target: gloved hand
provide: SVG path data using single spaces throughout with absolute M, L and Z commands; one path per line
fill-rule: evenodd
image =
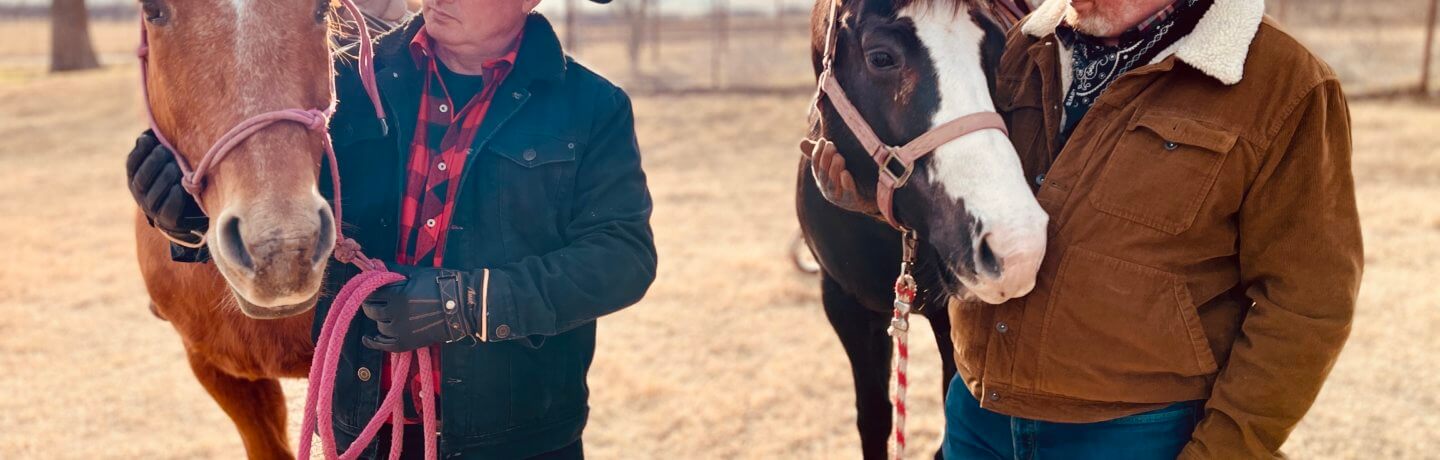
M 193 247 L 203 244 L 203 234 L 208 228 L 208 217 L 204 215 L 196 201 L 181 185 L 182 173 L 171 151 L 162 145 L 151 131 L 147 129 L 138 139 L 126 162 L 128 186 L 133 197 L 151 225 L 164 233 L 174 241 Z
M 455 342 L 476 334 L 480 307 L 472 291 L 470 272 L 428 267 L 416 267 L 393 264 L 388 268 L 405 276 L 407 280 L 383 286 L 363 302 L 363 313 L 378 323 L 379 335 L 362 337 L 362 343 L 369 348 L 396 353 L 413 350 L 434 344 Z

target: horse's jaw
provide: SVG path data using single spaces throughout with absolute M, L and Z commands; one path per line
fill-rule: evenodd
M 300 315 L 308 312 L 314 308 L 318 302 L 319 295 L 318 291 L 305 301 L 293 304 L 269 307 L 259 306 L 247 300 L 242 296 L 232 290 L 232 294 L 239 312 L 250 318 L 260 320 L 269 320 L 286 318 Z

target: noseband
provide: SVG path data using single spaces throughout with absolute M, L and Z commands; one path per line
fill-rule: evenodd
M 893 203 L 894 192 L 906 184 L 913 172 L 914 164 L 942 145 L 969 134 L 986 129 L 994 129 L 1008 134 L 1004 121 L 997 112 L 979 112 L 966 115 L 932 128 L 904 145 L 895 146 L 884 143 L 850 100 L 835 76 L 833 67 L 840 0 L 832 0 L 830 4 L 821 73 L 811 107 L 811 113 L 818 124 L 821 97 L 826 98 L 878 167 L 876 203 L 885 220 L 897 229 L 906 229 L 894 216 Z M 817 148 L 824 143 L 816 141 Z
M 148 89 L 149 45 L 147 21 L 142 17 L 140 21 L 140 43 L 137 53 L 140 64 L 142 94 L 149 124 L 158 141 L 170 150 L 181 170 L 183 187 L 200 205 L 202 211 L 209 215 L 202 201 L 202 196 L 210 170 L 224 160 L 232 150 L 253 135 L 272 125 L 284 122 L 298 123 L 309 130 L 321 133 L 334 191 L 334 218 L 337 225 L 341 222 L 340 185 L 335 156 L 328 131 L 328 123 L 336 108 L 334 82 L 331 78 L 331 101 L 327 107 L 306 109 L 292 108 L 262 113 L 244 120 L 222 135 L 209 149 L 194 168 L 160 130 L 156 121 Z M 359 35 L 359 56 L 360 78 L 384 131 L 388 131 L 374 76 L 371 38 L 360 9 L 350 0 L 339 0 L 356 22 Z M 203 239 L 197 246 L 170 238 L 172 242 L 192 247 L 204 245 Z M 332 60 L 329 74 L 334 73 Z

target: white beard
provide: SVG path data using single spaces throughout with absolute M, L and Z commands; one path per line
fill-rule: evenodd
M 1082 16 L 1072 7 L 1067 5 L 1065 11 L 1065 22 L 1080 33 L 1094 37 L 1114 37 L 1124 32 L 1124 29 L 1117 18 L 1134 17 L 1134 10 L 1138 7 L 1132 2 L 1124 2 L 1120 11 L 1096 11 L 1089 15 Z

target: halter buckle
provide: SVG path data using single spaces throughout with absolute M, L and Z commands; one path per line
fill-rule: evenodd
M 909 165 L 902 161 L 896 153 L 899 149 L 889 146 L 883 146 L 884 158 L 878 162 L 880 174 L 890 179 L 890 187 L 896 189 L 903 187 L 911 176 L 913 172 L 913 165 Z

